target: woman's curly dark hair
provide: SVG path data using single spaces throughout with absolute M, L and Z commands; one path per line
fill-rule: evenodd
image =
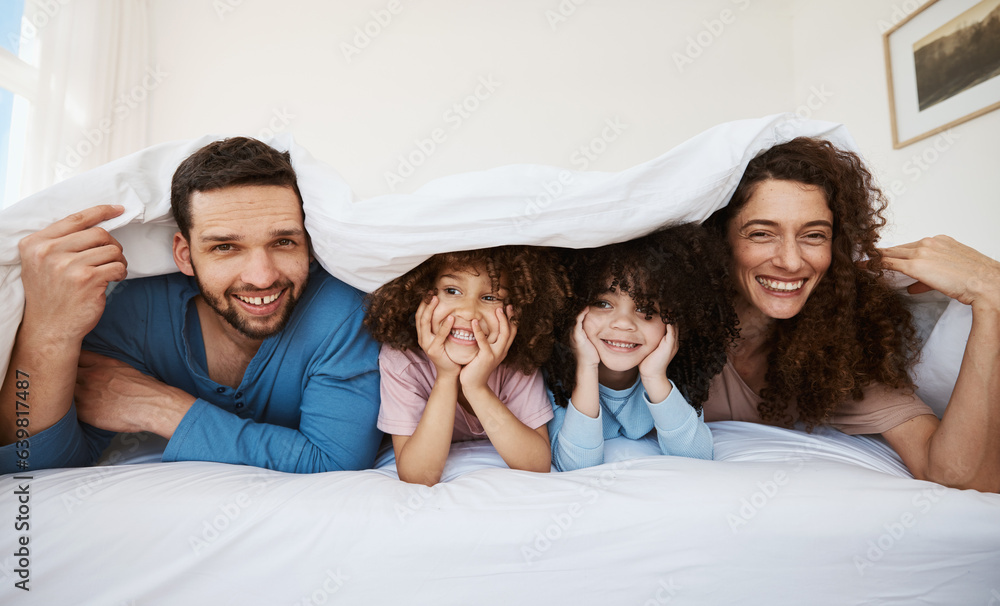
M 569 341 L 578 313 L 613 288 L 631 297 L 639 309 L 658 309 L 661 320 L 678 327 L 679 348 L 666 373 L 692 406 L 698 411 L 707 397 L 712 378 L 722 370 L 726 360 L 726 351 L 737 335 L 737 320 L 732 304 L 732 288 L 724 246 L 701 226 L 694 224 L 682 224 L 630 241 L 592 249 L 564 252 L 564 262 L 570 277 L 574 295 L 559 321 L 560 338 L 545 369 L 547 380 L 558 405 L 566 405 L 576 385 L 576 359 Z
M 550 354 L 555 337 L 553 332 L 555 319 L 566 303 L 569 293 L 568 281 L 553 252 L 544 248 L 512 245 L 485 249 L 437 254 L 402 276 L 382 286 L 368 296 L 364 323 L 377 341 L 403 351 L 420 351 L 415 324 L 415 314 L 421 302 L 430 300 L 434 294 L 436 278 L 445 270 L 485 270 L 495 290 L 503 283 L 509 294 L 504 304 L 513 306 L 512 320 L 517 326 L 517 334 L 502 364 L 528 374 L 539 368 Z
M 890 288 L 883 277 L 882 255 L 876 247 L 880 230 L 886 223 L 883 213 L 888 203 L 858 154 L 838 149 L 828 141 L 801 137 L 773 147 L 750 162 L 729 204 L 712 215 L 705 223 L 727 246 L 730 221 L 750 199 L 759 183 L 770 179 L 787 180 L 815 186 L 824 192 L 834 218 L 831 266 L 810 295 L 802 310 L 793 318 L 775 320 L 769 340 L 768 367 L 759 412 L 763 421 L 788 427 L 792 422 L 789 408 L 794 402 L 799 418 L 810 429 L 828 421 L 838 402 L 863 399 L 862 388 L 878 382 L 893 388 L 913 388 L 908 372 L 917 357 L 916 333 L 911 316 L 901 297 Z M 860 268 L 854 261 L 867 258 L 867 268 Z

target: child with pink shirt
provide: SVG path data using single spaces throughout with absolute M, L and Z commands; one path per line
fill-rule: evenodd
M 546 425 L 553 415 L 538 368 L 547 358 L 554 342 L 553 319 L 567 301 L 567 282 L 553 255 L 544 249 L 521 246 L 508 246 L 435 255 L 408 273 L 376 290 L 370 297 L 365 323 L 380 344 L 381 404 L 377 427 L 391 436 L 400 480 L 433 485 L 440 479 L 452 442 L 488 438 L 509 468 L 544 472 L 550 469 L 551 456 Z

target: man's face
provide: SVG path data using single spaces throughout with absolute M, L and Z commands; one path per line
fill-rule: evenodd
M 183 273 L 196 277 L 204 301 L 244 337 L 259 340 L 277 333 L 284 327 L 305 287 L 308 277 L 310 255 L 301 206 L 293 189 L 285 186 L 261 186 L 249 185 L 192 193 L 190 242 L 177 233 L 174 242 L 175 261 Z

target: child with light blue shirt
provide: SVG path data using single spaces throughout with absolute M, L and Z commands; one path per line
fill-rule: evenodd
M 632 241 L 591 249 L 567 252 L 564 261 L 574 288 L 574 302 L 563 319 L 560 340 L 545 369 L 555 416 L 549 424 L 553 464 L 560 472 L 603 464 L 605 440 L 621 436 L 638 441 L 654 431 L 662 454 L 710 459 L 714 456 L 712 436 L 701 414 L 701 404 L 707 399 L 710 381 L 724 367 L 726 349 L 737 333 L 725 252 L 719 243 L 696 224 L 674 226 Z

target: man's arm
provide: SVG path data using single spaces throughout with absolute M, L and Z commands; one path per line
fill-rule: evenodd
M 56 424 L 70 410 L 80 348 L 84 337 L 97 323 L 104 309 L 106 288 L 110 282 L 123 280 L 127 273 L 121 245 L 105 230 L 94 225 L 122 214 L 123 207 L 106 205 L 90 208 L 65 218 L 22 240 L 19 245 L 25 294 L 25 312 L 17 334 L 7 374 L 0 389 L 0 445 L 10 445 L 17 440 L 18 418 L 27 418 L 29 434 L 34 436 Z M 18 381 L 27 379 L 28 390 L 18 389 Z M 18 416 L 18 408 L 28 414 Z M 20 408 L 14 404 L 19 401 L 25 403 Z
M 127 363 L 89 353 L 82 354 L 76 396 L 81 420 L 112 431 L 151 431 L 170 440 L 163 455 L 163 461 L 199 460 L 256 466 L 290 472 L 302 473 L 369 468 L 372 464 L 382 434 L 375 428 L 379 402 L 378 347 L 361 325 L 362 311 L 360 305 L 335 332 L 327 337 L 304 373 L 305 388 L 297 385 L 293 402 L 288 391 L 269 386 L 262 392 L 275 394 L 270 401 L 256 403 L 264 412 L 260 421 L 245 418 L 136 370 Z M 291 425 L 298 418 L 297 428 L 278 424 L 279 419 Z M 321 327 L 299 327 L 306 334 Z M 330 318 L 324 315 L 316 319 L 322 324 Z M 276 381 L 284 380 L 278 367 Z

